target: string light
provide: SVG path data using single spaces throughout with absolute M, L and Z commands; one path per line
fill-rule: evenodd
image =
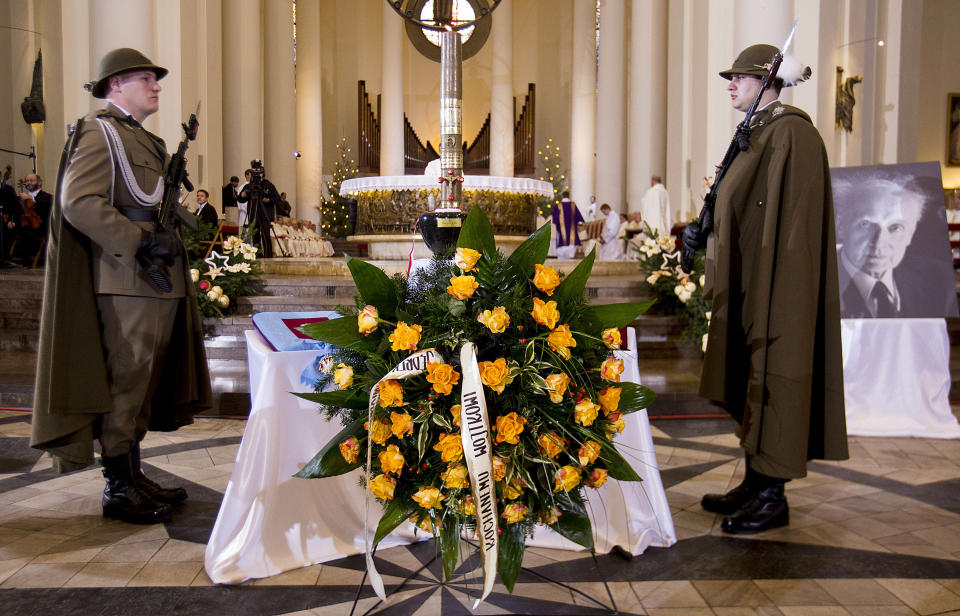
M 544 174 L 538 178 L 543 181 L 550 181 L 553 185 L 553 200 L 544 200 L 539 207 L 540 216 L 548 216 L 555 205 L 559 204 L 563 192 L 569 188 L 566 184 L 566 177 L 564 173 L 560 173 L 562 161 L 559 145 L 555 145 L 552 138 L 548 138 L 546 144 L 542 150 L 538 150 L 538 154 L 542 159 Z
M 323 234 L 338 237 L 345 237 L 349 232 L 349 200 L 340 196 L 339 189 L 344 180 L 356 177 L 360 173 L 353 160 L 347 158 L 347 153 L 351 151 L 346 138 L 342 138 L 336 147 L 340 155 L 338 159 L 334 159 L 334 167 L 331 180 L 326 182 L 327 189 L 330 199 L 325 199 L 320 207 L 322 221 L 321 228 L 326 232 Z

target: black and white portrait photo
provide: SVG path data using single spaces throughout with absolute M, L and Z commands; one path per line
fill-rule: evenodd
M 831 169 L 834 197 L 838 247 L 839 286 L 842 318 L 941 318 L 958 316 L 952 257 L 949 243 L 939 163 L 905 164 Z

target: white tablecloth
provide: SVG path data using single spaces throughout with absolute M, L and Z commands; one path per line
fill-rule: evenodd
M 363 489 L 358 485 L 359 471 L 318 481 L 291 477 L 342 428 L 319 415 L 315 405 L 288 393 L 294 391 L 309 391 L 310 385 L 299 377 L 318 355 L 315 351 L 273 352 L 257 331 L 247 331 L 251 397 L 251 411 L 232 475 L 205 552 L 205 570 L 214 583 L 236 583 L 363 552 Z M 588 490 L 598 552 L 606 552 L 616 544 L 637 555 L 650 545 L 669 546 L 676 541 L 672 520 L 660 479 L 646 412 L 626 415 L 626 428 L 617 441 L 620 450 L 644 479 L 643 484 L 621 483 L 611 479 L 599 491 Z M 539 530 L 529 545 L 568 549 L 582 549 L 546 528 Z M 413 525 L 405 523 L 381 543 L 382 549 L 426 538 L 423 533 L 413 534 Z M 625 361 L 624 380 L 638 379 L 635 358 Z M 371 511 L 371 526 L 379 519 L 379 511 Z
M 951 379 L 949 362 L 950 346 L 945 319 L 841 319 L 847 431 L 852 435 L 886 437 L 960 438 L 960 426 L 952 413 L 949 398 Z
M 341 184 L 339 191 L 340 195 L 355 195 L 365 192 L 379 190 L 427 190 L 439 188 L 438 176 L 416 175 L 404 175 L 400 176 L 382 176 L 345 179 Z M 529 178 L 465 175 L 462 187 L 464 191 L 488 190 L 511 193 L 533 194 L 549 198 L 553 198 L 553 185 L 549 182 Z

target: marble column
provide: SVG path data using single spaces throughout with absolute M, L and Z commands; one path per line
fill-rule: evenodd
M 626 123 L 625 106 L 625 58 L 626 54 L 625 37 L 625 0 L 604 0 L 600 5 L 600 33 L 598 73 L 596 155 L 596 190 L 597 204 L 609 203 L 615 213 L 624 211 L 625 166 L 625 128 Z M 595 215 L 599 216 L 599 208 Z
M 318 221 L 318 208 L 322 201 L 323 179 L 322 171 L 323 135 L 322 127 L 323 105 L 322 93 L 321 12 L 320 4 L 313 2 L 298 3 L 297 19 L 298 23 L 296 80 L 296 109 L 297 147 L 302 157 L 297 161 L 297 201 L 290 203 L 295 207 L 294 215 L 300 218 Z
M 594 151 L 596 143 L 596 77 L 595 6 L 592 2 L 581 1 L 573 3 L 572 69 L 571 86 L 572 96 L 571 105 L 570 184 L 571 198 L 585 211 L 594 192 L 596 173 L 596 163 Z
M 293 153 L 296 149 L 296 102 L 293 94 L 295 89 L 292 5 L 291 0 L 270 0 L 264 3 L 264 24 L 265 34 L 264 57 L 264 139 L 265 143 L 264 162 L 267 178 L 271 180 L 280 192 L 287 192 L 287 199 L 294 205 L 297 201 L 297 166 Z
M 390 5 L 384 2 L 382 6 L 382 86 L 380 127 L 381 133 L 380 156 L 380 176 L 403 175 L 405 170 L 404 152 L 403 99 L 403 46 L 404 28 L 402 18 L 394 12 Z
M 513 0 L 503 0 L 493 15 L 492 34 L 491 100 L 490 147 L 490 175 L 509 177 L 514 176 L 514 121 L 513 72 Z
M 253 159 L 262 159 L 264 155 L 263 97 L 264 93 L 263 58 L 263 23 L 261 17 L 261 0 L 225 0 L 222 13 L 223 33 L 223 171 L 221 175 L 226 178 L 237 174 L 243 183 L 243 175 Z

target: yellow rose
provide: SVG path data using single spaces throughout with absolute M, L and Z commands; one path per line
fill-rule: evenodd
M 602 331 L 601 337 L 604 342 L 609 348 L 616 349 L 620 349 L 622 340 L 619 328 L 609 328 Z
M 521 503 L 510 503 L 505 507 L 501 516 L 510 524 L 516 523 L 522 521 L 526 516 L 529 510 L 527 506 Z
M 586 485 L 592 488 L 597 489 L 603 485 L 607 479 L 609 470 L 601 468 L 594 468 L 588 477 L 585 481 Z
M 334 382 L 338 385 L 338 389 L 341 390 L 348 388 L 353 384 L 353 374 L 354 374 L 352 366 L 340 363 L 334 373 Z
M 444 498 L 439 489 L 434 487 L 422 486 L 412 496 L 413 500 L 418 503 L 419 506 L 427 509 L 432 508 L 438 509 L 441 508 L 441 502 Z
M 546 381 L 551 401 L 555 403 L 562 403 L 563 397 L 570 382 L 570 377 L 564 373 L 555 373 L 546 377 Z
M 602 379 L 614 382 L 620 382 L 620 376 L 624 369 L 624 365 L 623 360 L 614 358 L 612 356 L 603 362 L 600 370 Z
M 402 472 L 405 460 L 397 445 L 391 444 L 384 450 L 378 456 L 382 469 L 384 473 L 393 473 L 399 476 Z
M 599 391 L 599 399 L 600 405 L 606 416 L 617 410 L 619 406 L 622 388 L 617 387 L 609 387 Z
M 476 515 L 476 506 L 471 496 L 466 496 L 462 502 L 460 510 L 462 514 L 467 516 Z
M 580 470 L 571 465 L 566 465 L 556 471 L 555 478 L 555 486 L 553 491 L 557 492 L 561 490 L 568 492 L 577 486 L 580 482 Z
M 379 418 L 374 420 L 372 430 L 369 425 L 369 422 L 365 422 L 364 427 L 370 431 L 370 437 L 373 442 L 382 446 L 392 434 L 391 429 L 391 422 L 384 418 Z
M 547 342 L 552 349 L 564 359 L 569 360 L 571 356 L 571 352 L 569 347 L 576 347 L 576 341 L 570 333 L 568 324 L 558 325 L 555 330 L 548 335 Z
M 391 348 L 393 351 L 404 350 L 416 350 L 418 344 L 420 340 L 422 328 L 420 325 L 415 325 L 409 326 L 404 322 L 400 320 L 394 332 L 390 334 L 389 339 L 393 344 Z
M 509 316 L 506 312 L 504 307 L 498 305 L 493 311 L 485 310 L 479 314 L 477 320 L 486 327 L 493 333 L 502 333 L 509 326 L 510 320 Z
M 379 386 L 379 406 L 385 408 L 392 406 L 403 406 L 403 391 L 402 386 L 398 381 L 392 380 L 383 381 Z
M 339 443 L 339 449 L 343 458 L 348 464 L 352 464 L 357 461 L 359 449 L 359 442 L 355 437 L 351 437 Z
M 596 419 L 598 414 L 599 407 L 588 398 L 585 398 L 576 404 L 574 417 L 576 422 L 584 426 L 591 426 Z
M 481 379 L 484 385 L 488 386 L 499 394 L 503 392 L 506 386 L 513 382 L 513 378 L 509 376 L 509 371 L 504 358 L 499 358 L 492 362 L 488 361 L 482 361 L 478 363 Z
M 552 525 L 557 523 L 562 513 L 557 507 L 551 506 L 548 510 L 544 511 L 539 514 L 540 523 L 547 525 Z
M 446 471 L 442 472 L 440 477 L 444 482 L 445 487 L 457 489 L 465 488 L 469 486 L 468 473 L 467 466 L 460 464 L 455 466 L 449 467 Z
M 519 441 L 519 435 L 524 431 L 524 425 L 527 421 L 525 417 L 518 417 L 516 412 L 511 412 L 506 415 L 497 417 L 494 428 L 497 433 L 495 440 L 497 444 L 504 442 L 516 445 Z
M 538 440 L 538 443 L 542 452 L 551 458 L 554 458 L 563 451 L 563 441 L 553 432 L 541 435 Z
M 454 258 L 455 265 L 464 272 L 474 271 L 476 264 L 482 255 L 479 251 L 468 248 L 457 248 Z
M 461 405 L 458 404 L 451 407 L 450 411 L 453 417 L 453 421 L 452 422 L 454 426 L 460 427 L 461 423 L 460 417 L 461 413 Z
M 424 518 L 417 523 L 417 527 L 422 530 L 428 533 L 434 533 L 434 524 L 429 516 L 425 516 Z M 417 516 L 412 516 L 410 521 L 415 521 Z M 439 530 L 441 526 L 438 520 L 437 525 L 437 529 Z
M 447 287 L 447 292 L 456 299 L 461 300 L 470 298 L 479 285 L 473 276 L 458 276 L 449 278 L 451 285 Z
M 367 335 L 377 329 L 379 323 L 378 312 L 377 308 L 371 305 L 366 305 L 362 311 L 358 315 L 358 330 L 360 334 Z
M 369 482 L 369 488 L 375 497 L 384 500 L 392 500 L 394 496 L 394 492 L 396 485 L 396 479 L 387 475 L 381 474 Z
M 451 393 L 453 385 L 457 384 L 461 374 L 455 370 L 452 365 L 438 362 L 430 362 L 427 367 L 428 374 L 426 380 L 433 384 L 433 390 L 438 393 L 446 395 Z
M 391 431 L 398 439 L 402 439 L 406 434 L 412 434 L 413 429 L 413 425 L 412 417 L 407 413 L 401 413 L 391 412 Z
M 494 481 L 498 482 L 504 479 L 506 472 L 507 464 L 510 459 L 497 456 L 492 456 L 492 466 Z
M 538 298 L 533 298 L 533 308 L 531 315 L 536 322 L 552 330 L 556 325 L 560 317 L 557 307 L 557 302 L 552 300 L 544 302 Z
M 518 498 L 522 494 L 523 490 L 518 481 L 515 480 L 509 484 L 503 486 L 503 495 L 505 499 L 512 500 Z
M 461 436 L 457 434 L 441 433 L 437 443 L 433 446 L 433 450 L 441 452 L 441 459 L 445 462 L 455 462 L 461 459 L 463 455 Z
M 534 285 L 541 291 L 551 297 L 554 290 L 560 283 L 560 279 L 558 274 L 554 267 L 535 264 L 535 274 L 533 280 Z
M 622 418 L 619 418 L 615 420 L 611 420 L 609 424 L 606 426 L 605 431 L 608 438 L 609 438 L 615 433 L 621 433 L 625 428 L 625 424 Z
M 578 452 L 578 456 L 581 466 L 585 466 L 594 462 L 597 458 L 601 451 L 601 446 L 597 441 L 589 440 L 580 447 Z

